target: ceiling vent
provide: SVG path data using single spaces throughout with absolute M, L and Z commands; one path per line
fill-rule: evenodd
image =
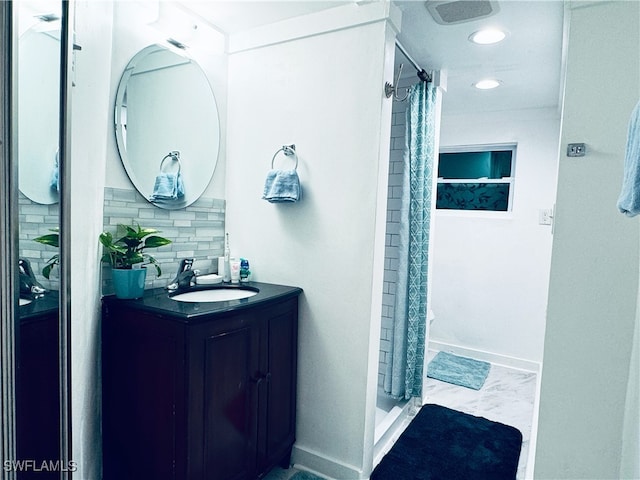
M 498 2 L 486 0 L 467 0 L 445 1 L 433 1 L 429 0 L 425 2 L 426 7 L 436 22 L 443 25 L 457 24 L 472 21 L 490 16 L 496 14 L 499 10 Z

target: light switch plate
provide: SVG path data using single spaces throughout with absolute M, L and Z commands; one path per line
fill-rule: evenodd
M 539 212 L 539 224 L 542 225 L 552 225 L 553 211 L 552 209 L 540 209 Z

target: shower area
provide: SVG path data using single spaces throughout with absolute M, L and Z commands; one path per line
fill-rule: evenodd
M 396 74 L 393 85 L 387 85 L 386 94 L 393 102 L 390 147 L 383 293 L 379 359 L 375 438 L 376 451 L 379 455 L 392 438 L 398 426 L 406 420 L 412 406 L 420 406 L 423 371 L 423 359 L 426 354 L 428 323 L 433 318 L 428 301 L 429 266 L 428 257 L 431 226 L 431 216 L 435 203 L 434 198 L 436 175 L 432 173 L 436 164 L 438 138 L 436 90 L 429 74 L 416 64 L 401 44 L 396 42 Z

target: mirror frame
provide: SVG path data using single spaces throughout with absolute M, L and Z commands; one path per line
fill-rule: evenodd
M 74 65 L 73 54 L 75 47 L 73 36 L 73 20 L 75 16 L 75 2 L 71 0 L 61 0 L 61 21 L 60 84 L 59 157 L 59 261 L 60 273 L 59 302 L 59 350 L 60 396 L 60 460 L 62 465 L 67 466 L 72 463 L 71 384 L 71 244 L 71 167 L 71 125 L 73 74 Z M 61 472 L 61 480 L 72 479 L 72 472 L 65 468 Z
M 137 51 L 127 64 L 118 83 L 114 104 L 114 122 L 116 141 L 120 158 L 129 179 L 135 188 L 145 200 L 160 208 L 172 210 L 184 208 L 192 204 L 202 196 L 210 184 L 219 160 L 221 137 L 221 131 L 220 114 L 214 91 L 208 76 L 200 64 L 192 57 L 185 52 L 179 51 L 173 48 L 159 44 L 151 44 Z M 143 188 L 139 174 L 134 169 L 128 153 L 122 123 L 120 119 L 125 95 L 128 83 L 138 63 L 149 55 L 159 51 L 168 51 L 183 58 L 197 67 L 205 80 L 209 89 L 218 128 L 215 137 L 216 144 L 215 151 L 211 153 L 211 157 L 214 161 L 207 181 L 202 188 L 195 190 L 195 195 L 191 196 L 187 186 L 187 194 L 182 201 L 173 202 L 153 201 L 149 197 L 152 192 L 152 188 L 147 189 Z M 151 186 L 158 171 L 154 171 L 149 174 L 149 185 Z M 156 160 L 161 166 L 161 156 Z
M 17 20 L 13 2 L 0 2 L 0 96 L 0 227 L 5 234 L 0 237 L 0 364 L 0 458 L 5 459 L 16 459 L 15 377 L 19 291 L 18 266 L 19 240 L 17 126 L 17 70 L 15 66 L 17 47 Z M 69 275 L 70 237 L 60 231 L 60 296 L 59 327 L 60 331 L 59 356 L 60 381 L 59 385 L 60 407 L 60 461 L 62 465 L 69 465 L 71 460 L 71 396 L 70 373 L 71 364 L 70 351 L 70 280 Z M 60 90 L 60 191 L 61 195 L 60 210 L 61 230 L 70 223 L 70 192 L 68 187 L 70 176 L 68 165 L 70 154 L 70 119 L 73 41 L 70 24 L 74 14 L 74 0 L 61 0 L 62 19 Z M 15 470 L 3 472 L 3 479 L 14 480 L 18 474 Z M 71 478 L 71 472 L 63 468 L 59 474 L 62 480 Z

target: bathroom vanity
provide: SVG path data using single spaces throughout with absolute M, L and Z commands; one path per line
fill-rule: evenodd
M 58 471 L 44 471 L 41 467 L 43 462 L 52 462 L 60 458 L 60 402 L 59 379 L 59 347 L 58 296 L 57 292 L 49 292 L 43 296 L 33 299 L 18 308 L 20 321 L 16 357 L 17 362 L 16 377 L 16 441 L 17 459 L 34 461 L 34 468 L 18 472 L 17 479 L 52 479 L 61 478 Z M 41 470 L 36 471 L 36 466 Z
M 181 302 L 171 299 L 165 289 L 150 290 L 139 300 L 121 300 L 108 296 L 103 299 L 102 353 L 103 387 L 103 479 L 208 479 L 259 479 L 278 464 L 288 468 L 295 432 L 298 299 L 300 288 L 250 282 L 251 287 L 259 289 L 258 294 L 246 299 L 214 302 Z

